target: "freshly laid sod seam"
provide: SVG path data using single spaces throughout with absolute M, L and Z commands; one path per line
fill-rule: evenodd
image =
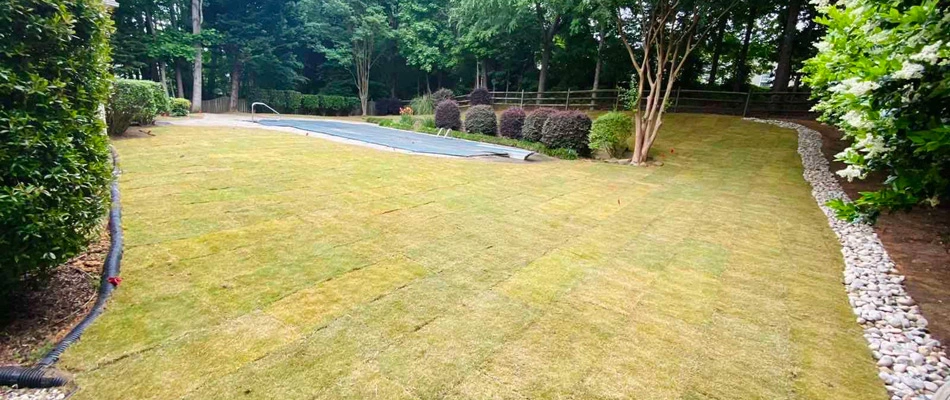
M 720 116 L 672 115 L 656 146 L 664 167 L 640 168 L 587 161 L 557 161 L 521 164 L 435 158 L 379 151 L 301 136 L 236 128 L 161 127 L 150 138 L 122 141 L 127 242 L 125 282 L 104 317 L 63 358 L 62 365 L 77 373 L 78 399 L 171 398 L 212 399 L 255 398 L 542 398 L 546 397 L 747 398 L 884 398 L 885 392 L 839 287 L 841 254 L 801 175 L 794 134 L 782 129 Z M 116 388 L 111 377 L 121 373 L 126 384 Z

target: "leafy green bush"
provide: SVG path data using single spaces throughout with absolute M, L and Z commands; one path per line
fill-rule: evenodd
M 627 141 L 630 137 L 633 126 L 632 119 L 627 115 L 621 112 L 610 112 L 600 116 L 593 122 L 590 133 L 589 140 L 589 147 L 592 149 L 598 149 L 607 151 L 610 156 L 614 158 L 622 157 L 627 147 Z
M 319 114 L 321 111 L 321 96 L 307 94 L 309 95 L 302 95 L 301 98 L 301 107 L 300 105 L 301 112 L 308 114 Z
M 564 148 L 576 150 L 580 155 L 585 155 L 589 153 L 588 142 L 588 137 L 591 127 L 591 120 L 585 113 L 578 111 L 571 110 L 569 111 L 559 111 L 550 115 L 544 125 L 542 132 L 541 143 L 552 148 Z
M 106 117 L 110 135 L 120 135 L 125 132 L 132 123 L 137 123 L 141 125 L 148 125 L 153 124 L 155 119 L 163 110 L 167 110 L 169 101 L 160 83 L 151 81 L 122 79 L 118 79 L 115 83 L 112 93 L 106 108 Z
M 437 128 L 434 117 L 426 117 L 421 119 L 421 126 L 427 128 Z
M 441 101 L 436 107 L 435 114 L 435 121 L 437 128 L 446 128 L 456 130 L 461 129 L 461 116 L 458 104 L 452 100 Z
M 100 0 L 45 0 L 41 2 L 14 1 L 5 3 L 0 16 L 0 65 L 0 183 L 0 294 L 7 295 L 25 279 L 42 279 L 58 265 L 83 250 L 99 227 L 106 210 L 110 172 L 105 126 L 100 118 L 99 108 L 109 96 L 112 78 L 109 72 L 108 33 L 111 29 L 111 22 Z
M 525 119 L 522 131 L 521 138 L 530 141 L 540 141 L 542 134 L 542 130 L 545 123 L 550 115 L 556 112 L 556 110 L 549 108 L 540 108 L 529 113 Z
M 497 121 L 495 113 L 491 106 L 487 105 L 478 105 L 470 108 L 466 113 L 466 117 L 464 123 L 466 132 L 475 133 L 479 133 L 487 135 L 495 135 L 497 130 Z
M 935 206 L 950 194 L 950 121 L 947 106 L 950 102 L 950 20 L 950 4 L 936 0 L 912 1 L 887 1 L 855 0 L 820 5 L 818 22 L 827 26 L 827 35 L 814 46 L 820 50 L 816 56 L 805 63 L 806 81 L 813 89 L 812 95 L 820 100 L 815 109 L 821 113 L 821 120 L 838 126 L 852 144 L 835 157 L 848 165 L 837 174 L 848 179 L 865 179 L 871 171 L 880 171 L 886 174 L 881 190 L 863 193 L 852 204 L 839 200 L 828 203 L 844 219 L 873 221 L 882 210 L 905 210 L 919 204 Z
M 430 94 L 431 99 L 434 105 L 437 105 L 443 101 L 448 100 L 454 100 L 454 94 L 452 90 L 444 88 L 442 88 Z
M 172 98 L 170 101 L 170 116 L 181 117 L 189 115 L 191 104 L 189 100 L 182 98 Z
M 502 114 L 499 133 L 503 136 L 516 139 L 521 138 L 522 131 L 526 116 L 525 111 L 519 107 L 514 107 L 506 109 Z
M 289 91 L 282 91 L 284 97 L 283 106 L 286 113 L 296 113 L 300 110 L 303 96 L 300 92 L 287 90 Z
M 486 105 L 491 105 L 492 101 L 490 92 L 485 88 L 476 88 L 470 93 L 469 100 L 469 106 Z
M 410 102 L 410 105 L 415 115 L 430 115 L 434 113 L 434 105 L 430 96 L 428 95 L 424 95 L 413 98 Z

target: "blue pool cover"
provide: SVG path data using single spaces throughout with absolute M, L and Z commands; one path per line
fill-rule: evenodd
M 325 120 L 266 119 L 258 122 L 263 125 L 270 126 L 291 127 L 304 130 L 418 153 L 437 154 L 464 157 L 491 156 L 499 156 L 525 160 L 534 152 L 527 150 L 505 146 L 477 142 L 454 138 L 441 137 L 433 135 L 383 127 L 367 124 L 353 123 Z

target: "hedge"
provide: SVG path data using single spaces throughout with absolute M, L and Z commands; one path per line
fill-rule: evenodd
M 396 98 L 388 98 L 384 99 L 380 99 L 375 101 L 375 115 L 398 115 L 399 111 L 402 106 L 402 102 Z
M 250 102 L 262 102 L 282 113 L 300 113 L 318 115 L 350 115 L 359 105 L 359 98 L 355 97 L 328 95 L 317 95 L 303 94 L 297 91 L 262 89 L 252 89 L 248 95 Z
M 522 131 L 521 138 L 525 140 L 534 141 L 538 141 L 541 139 L 543 126 L 549 116 L 557 111 L 550 108 L 540 108 L 529 113 L 525 119 Z
M 559 111 L 554 113 L 549 116 L 544 124 L 542 131 L 541 143 L 549 147 L 556 148 L 563 148 L 572 149 L 583 155 L 589 154 L 588 142 L 588 138 L 591 127 L 591 121 L 589 116 L 582 112 L 574 110 L 568 111 Z
M 520 139 L 521 137 L 522 131 L 526 116 L 525 111 L 521 108 L 515 106 L 504 111 L 501 116 L 500 128 L 499 133 L 503 136 L 516 139 Z
M 441 88 L 430 95 L 432 102 L 436 105 L 443 101 L 448 100 L 454 100 L 454 94 L 452 90 L 444 88 Z
M 122 135 L 132 123 L 136 123 L 140 125 L 151 125 L 159 114 L 166 113 L 170 110 L 169 105 L 170 101 L 160 83 L 151 81 L 140 80 L 118 79 L 115 83 L 106 108 L 106 117 L 109 135 Z
M 437 128 L 446 128 L 456 130 L 461 129 L 461 122 L 459 106 L 454 100 L 446 100 L 441 102 L 436 106 L 435 115 L 435 123 Z
M 470 93 L 469 100 L 470 100 L 469 104 L 470 106 L 483 105 L 491 105 L 492 101 L 490 92 L 485 88 L 476 88 Z
M 170 116 L 181 117 L 189 115 L 190 111 L 191 103 L 189 100 L 182 98 L 172 98 L 170 101 Z
M 495 113 L 491 106 L 485 105 L 479 105 L 470 108 L 466 113 L 466 117 L 464 123 L 466 132 L 477 133 L 495 136 L 497 129 L 497 122 Z
M 0 69 L 0 164 L 0 295 L 4 298 L 26 278 L 32 280 L 46 278 L 55 267 L 83 250 L 98 231 L 107 206 L 110 177 L 108 142 L 99 109 L 109 96 L 112 78 L 109 72 L 108 33 L 113 26 L 101 0 L 6 1 L 0 19 Z
M 622 157 L 627 147 L 627 141 L 631 135 L 633 125 L 631 117 L 621 112 L 610 112 L 600 116 L 593 122 L 589 138 L 589 147 L 592 149 L 598 149 L 606 151 L 611 157 L 616 158 Z

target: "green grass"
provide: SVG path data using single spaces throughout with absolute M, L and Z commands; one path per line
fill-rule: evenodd
M 839 247 L 803 181 L 794 132 L 728 117 L 671 115 L 656 146 L 663 167 L 640 168 L 587 161 L 555 161 L 525 164 L 439 158 L 378 151 L 300 136 L 260 130 L 158 127 L 153 137 L 115 142 L 123 163 L 122 187 L 126 236 L 123 283 L 103 316 L 65 355 L 60 366 L 75 373 L 80 390 L 75 399 L 437 398 L 882 399 L 887 397 L 840 283 L 842 263 Z

